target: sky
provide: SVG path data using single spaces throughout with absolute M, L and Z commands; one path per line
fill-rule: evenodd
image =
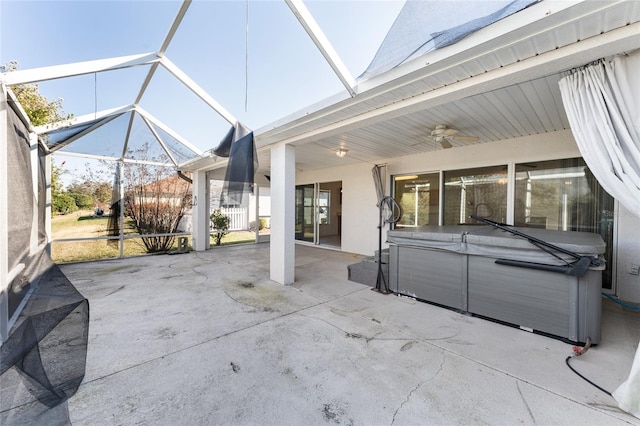
M 210 1 L 194 0 L 166 53 L 167 57 L 246 126 L 255 130 L 338 93 L 347 92 L 283 0 L 252 0 Z M 181 5 L 181 1 L 57 1 L 1 0 L 0 5 L 0 64 L 17 59 L 20 70 L 135 54 L 155 52 L 159 49 Z M 402 7 L 404 1 L 344 0 L 305 0 L 306 5 L 355 79 L 366 69 Z M 140 103 L 142 107 L 201 150 L 215 148 L 231 126 L 168 73 L 162 70 L 157 73 Z M 39 83 L 40 92 L 51 99 L 62 98 L 65 112 L 78 116 L 133 103 L 148 70 L 145 66 L 115 71 Z M 118 139 L 114 129 L 112 135 L 105 131 L 104 137 Z

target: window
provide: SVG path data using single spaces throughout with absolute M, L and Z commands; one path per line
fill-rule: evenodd
M 430 225 L 438 225 L 439 203 L 439 173 L 398 176 L 394 177 L 394 197 L 397 203 L 401 206 L 402 214 L 400 220 L 396 223 L 396 227 L 416 227 Z
M 581 158 L 557 160 L 516 165 L 516 185 L 514 219 L 515 224 L 519 226 L 531 226 L 558 230 L 596 232 L 594 228 L 601 208 L 613 211 L 613 199 L 605 193 L 591 173 Z
M 444 208 L 443 212 L 444 218 L 443 223 L 447 225 L 477 223 L 468 217 L 473 214 L 499 222 L 505 222 L 507 218 L 507 166 L 498 166 L 448 171 L 444 172 L 443 178 L 444 182 Z
M 516 164 L 516 172 L 514 222 L 516 226 L 538 227 L 546 229 L 600 233 L 607 246 L 605 257 L 608 265 L 612 265 L 614 199 L 602 189 L 581 158 L 575 158 L 522 164 Z M 612 268 L 608 267 L 603 272 L 603 288 L 611 288 L 612 276 Z

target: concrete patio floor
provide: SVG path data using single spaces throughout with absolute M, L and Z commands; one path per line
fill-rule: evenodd
M 68 416 L 73 425 L 136 424 L 189 425 L 213 424 L 264 425 L 404 425 L 408 424 L 589 425 L 640 424 L 640 420 L 618 409 L 616 401 L 571 372 L 564 362 L 573 345 L 402 297 L 378 294 L 365 285 L 347 281 L 347 265 L 357 262 L 361 256 L 306 246 L 296 245 L 296 284 L 285 287 L 269 280 L 269 244 L 219 248 L 174 256 L 160 255 L 99 262 L 63 265 L 61 270 L 90 302 L 91 311 L 86 376 L 77 393 L 68 402 Z M 573 367 L 602 387 L 612 392 L 627 378 L 640 337 L 640 313 L 628 311 L 604 299 L 602 342 L 571 362 Z

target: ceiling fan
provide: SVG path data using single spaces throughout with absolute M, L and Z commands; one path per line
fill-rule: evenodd
M 453 141 L 472 142 L 477 142 L 479 139 L 479 137 L 473 136 L 457 136 L 458 130 L 449 128 L 445 125 L 437 125 L 434 130 L 431 131 L 430 138 L 441 144 L 441 146 L 445 149 L 451 148 L 453 146 L 451 142 Z

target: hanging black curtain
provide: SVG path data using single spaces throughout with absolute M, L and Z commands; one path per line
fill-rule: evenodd
M 253 132 L 239 122 L 235 126 L 231 128 L 218 146 L 214 151 L 215 155 L 229 158 L 226 171 L 223 192 L 221 199 L 221 204 L 241 204 L 244 193 L 252 190 L 254 182 L 254 176 L 258 166 L 257 154 L 254 141 Z
M 120 201 L 122 196 L 120 189 L 121 164 L 119 161 L 116 167 L 112 189 L 112 195 L 109 220 L 108 225 L 108 236 L 120 236 L 120 215 L 121 203 Z M 119 243 L 114 240 L 109 240 L 109 244 L 116 245 Z

